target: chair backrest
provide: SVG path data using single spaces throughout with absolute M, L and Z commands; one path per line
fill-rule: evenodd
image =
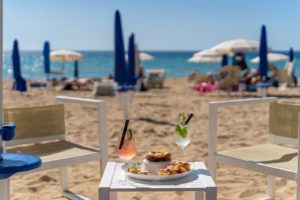
M 273 142 L 276 143 L 287 143 L 294 144 L 296 145 L 298 140 L 294 140 L 292 143 L 292 140 L 287 140 L 283 138 L 296 139 L 298 138 L 298 114 L 300 111 L 300 105 L 298 104 L 272 102 L 274 103 L 270 103 L 269 124 L 269 132 L 276 137 L 277 135 L 277 139 Z M 284 139 L 281 142 L 280 139 Z
M 22 144 L 58 139 L 63 139 L 65 131 L 64 116 L 64 107 L 62 104 L 43 106 L 38 107 L 34 107 L 16 108 L 4 109 L 4 123 L 14 123 L 16 126 L 15 139 L 11 142 L 11 145 Z

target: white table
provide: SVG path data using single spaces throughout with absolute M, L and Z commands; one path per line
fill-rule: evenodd
M 145 181 L 134 179 L 128 178 L 126 181 L 125 173 L 122 167 L 123 163 L 108 162 L 102 177 L 99 187 L 99 200 L 117 200 L 117 192 L 134 192 L 141 191 L 139 192 L 148 191 L 194 191 L 196 200 L 204 200 L 204 192 L 206 192 L 206 200 L 217 200 L 217 191 L 216 186 L 205 165 L 203 162 L 195 162 L 191 163 L 194 170 L 188 175 L 182 178 L 173 180 L 165 181 Z

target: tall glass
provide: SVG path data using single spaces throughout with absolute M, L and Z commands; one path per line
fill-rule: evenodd
M 174 139 L 176 144 L 177 144 L 181 151 L 182 159 L 184 158 L 184 150 L 187 145 L 191 142 L 191 136 L 189 131 L 188 130 L 188 126 L 181 123 L 177 123 L 176 126 L 174 134 Z

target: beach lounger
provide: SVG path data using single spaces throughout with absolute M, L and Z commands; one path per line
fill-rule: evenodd
M 5 123 L 12 123 L 16 124 L 16 134 L 14 140 L 6 144 L 8 152 L 20 152 L 35 155 L 40 157 L 42 161 L 42 165 L 35 170 L 26 172 L 24 173 L 30 173 L 38 171 L 59 168 L 61 181 L 60 179 L 61 190 L 64 196 L 70 199 L 86 199 L 83 197 L 73 193 L 68 190 L 68 178 L 67 167 L 77 164 L 84 163 L 91 161 L 100 160 L 101 174 L 104 170 L 108 157 L 108 150 L 106 124 L 106 113 L 105 102 L 101 100 L 86 99 L 70 97 L 59 96 L 55 98 L 61 102 L 77 103 L 96 106 L 98 111 L 98 126 L 99 138 L 95 138 L 95 140 L 99 140 L 99 148 L 88 147 L 80 144 L 80 141 L 74 141 L 74 142 L 67 140 L 65 134 L 64 111 L 64 104 L 35 107 L 18 108 L 4 109 L 4 119 Z M 6 187 L 8 191 L 5 192 L 9 194 L 9 181 L 0 181 L 0 187 Z M 85 134 L 83 129 L 81 134 Z
M 165 76 L 165 70 L 163 69 L 152 69 L 150 70 L 146 70 L 147 78 L 147 87 L 150 88 L 163 88 Z
M 209 107 L 209 156 L 208 167 L 214 179 L 216 175 L 216 163 L 223 163 L 267 174 L 268 192 L 268 197 L 263 199 L 275 199 L 275 177 L 279 177 L 291 180 L 296 181 L 297 185 L 297 200 L 300 200 L 300 177 L 298 173 L 300 169 L 299 150 L 297 147 L 300 143 L 300 125 L 300 105 L 283 103 L 277 103 L 275 97 L 270 97 L 268 98 L 254 99 L 234 100 L 230 101 L 210 102 Z M 268 143 L 234 149 L 219 151 L 217 149 L 217 110 L 221 107 L 227 106 L 263 103 L 270 103 L 269 120 L 269 138 Z
M 116 87 L 114 82 L 109 80 L 104 80 L 100 82 L 97 82 L 99 81 L 94 82 L 93 91 L 93 95 L 96 96 L 114 96 L 115 94 L 115 87 Z

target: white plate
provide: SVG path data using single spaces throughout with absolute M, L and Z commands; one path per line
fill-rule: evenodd
M 192 164 L 191 166 L 190 164 L 191 168 L 188 172 L 178 174 L 170 175 L 148 175 L 138 174 L 127 172 L 126 172 L 128 177 L 129 177 L 141 180 L 154 181 L 158 181 L 171 180 L 181 178 L 186 176 L 192 172 L 193 170 Z

